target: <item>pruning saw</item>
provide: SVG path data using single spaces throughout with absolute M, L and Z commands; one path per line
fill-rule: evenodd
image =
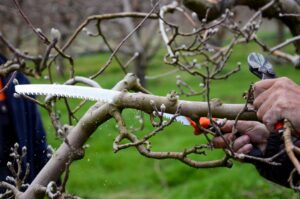
M 42 95 L 52 97 L 61 97 L 81 99 L 95 101 L 99 101 L 107 103 L 112 103 L 116 98 L 122 94 L 122 92 L 108 89 L 90 87 L 80 86 L 69 85 L 47 84 L 28 84 L 24 85 L 15 85 L 15 93 L 23 95 Z M 200 130 L 196 123 L 199 122 L 199 125 L 205 128 L 209 128 L 211 123 L 207 117 L 200 117 L 198 121 L 194 121 L 188 117 L 183 116 L 179 115 L 173 120 L 181 123 L 181 124 L 189 126 L 191 125 L 194 129 L 194 134 L 196 135 L 200 134 Z M 173 114 L 163 113 L 163 117 L 169 119 L 173 118 L 174 116 Z
M 23 95 L 41 95 L 59 97 L 73 98 L 104 102 L 107 103 L 112 103 L 116 98 L 122 94 L 122 92 L 108 89 L 89 87 L 69 85 L 47 84 L 28 84 L 24 85 L 16 85 L 15 88 L 16 93 Z M 248 62 L 250 71 L 259 77 L 263 79 L 270 78 L 274 78 L 275 74 L 272 69 L 272 65 L 261 55 L 256 53 L 251 53 L 248 57 Z M 198 121 L 194 121 L 188 117 L 184 116 L 177 116 L 174 121 L 180 122 L 184 125 L 191 125 L 194 129 L 194 134 L 196 135 L 200 134 L 199 125 L 204 128 L 208 128 L 212 127 L 210 118 L 204 117 L 200 117 Z M 175 115 L 167 113 L 163 113 L 163 117 L 170 119 Z M 213 119 L 218 123 L 219 123 L 217 119 Z

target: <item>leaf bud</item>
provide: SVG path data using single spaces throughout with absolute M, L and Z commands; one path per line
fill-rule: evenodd
M 54 39 L 59 40 L 61 38 L 61 34 L 59 30 L 55 28 L 51 28 L 51 36 L 54 41 Z

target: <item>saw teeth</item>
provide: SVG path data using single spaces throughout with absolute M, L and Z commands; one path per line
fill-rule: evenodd
M 83 87 L 72 86 L 68 86 L 42 85 L 20 85 L 18 86 L 20 87 L 15 89 L 19 90 L 19 94 L 28 95 L 45 95 L 49 97 L 58 97 L 77 98 L 87 100 L 99 101 L 104 102 L 111 102 L 113 97 L 117 94 L 118 94 L 118 92 L 114 93 L 113 91 L 105 93 L 106 89 L 103 90 L 104 93 L 102 95 L 101 91 L 101 89 L 99 93 L 93 93 L 97 91 L 98 90 L 89 88 L 86 92 Z

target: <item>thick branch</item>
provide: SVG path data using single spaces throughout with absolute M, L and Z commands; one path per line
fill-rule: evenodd
M 202 116 L 207 116 L 208 110 L 207 102 L 186 101 L 182 100 L 174 101 L 168 97 L 164 97 L 151 95 L 140 93 L 126 93 L 124 92 L 115 102 L 118 107 L 127 108 L 132 108 L 136 109 L 141 110 L 148 113 L 152 113 L 153 109 L 152 104 L 151 106 L 150 101 L 154 101 L 156 106 L 159 107 L 163 104 L 167 107 L 165 112 L 174 114 L 178 108 L 179 104 L 181 107 L 181 115 L 187 116 L 196 119 Z M 215 117 L 220 118 L 235 119 L 239 112 L 244 108 L 244 104 L 225 104 L 217 105 L 211 104 L 212 111 L 212 116 Z M 258 120 L 254 112 L 246 112 L 238 119 L 245 120 Z
M 71 129 L 66 139 L 68 142 L 63 143 L 53 155 L 49 161 L 40 172 L 28 188 L 25 193 L 21 194 L 18 198 L 25 199 L 31 198 L 32 199 L 36 199 L 43 198 L 43 193 L 35 191 L 41 186 L 46 187 L 49 182 L 53 181 L 57 181 L 60 176 L 64 171 L 66 163 L 74 160 L 76 151 L 81 150 L 84 143 L 89 137 L 97 128 L 100 124 L 104 122 L 110 118 L 109 112 L 110 104 L 103 104 L 99 102 L 92 106 L 80 120 L 75 127 Z M 112 89 L 117 90 L 130 89 L 136 82 L 136 77 L 131 74 L 129 74 Z

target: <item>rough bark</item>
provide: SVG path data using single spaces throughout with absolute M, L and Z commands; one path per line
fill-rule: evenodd
M 152 113 L 153 109 L 152 104 L 151 106 L 150 101 L 153 101 L 157 107 L 160 107 L 163 103 L 166 107 L 166 113 L 175 113 L 179 106 L 181 107 L 181 115 L 183 115 L 196 119 L 203 116 L 207 116 L 208 112 L 208 106 L 207 102 L 189 101 L 180 100 L 176 101 L 170 100 L 170 97 L 164 97 L 146 94 L 138 93 L 124 93 L 117 99 L 115 103 L 116 103 L 118 107 L 127 108 L 131 108 L 141 110 L 148 113 Z M 244 104 L 218 104 L 214 105 L 212 102 L 211 107 L 211 112 L 213 117 L 220 118 L 235 119 L 239 112 L 244 108 Z M 254 112 L 246 112 L 240 116 L 240 120 L 258 120 Z
M 68 141 L 63 143 L 53 155 L 52 157 L 31 184 L 29 188 L 24 193 L 17 197 L 21 199 L 38 199 L 43 198 L 44 193 L 37 191 L 41 187 L 45 187 L 50 181 L 55 181 L 59 178 L 66 168 L 66 164 L 76 159 L 76 154 L 82 150 L 82 146 L 91 135 L 97 128 L 100 124 L 104 122 L 110 118 L 109 109 L 110 111 L 110 104 L 103 104 L 99 102 L 92 106 L 80 120 L 76 126 L 72 129 L 70 131 L 66 139 Z M 137 82 L 135 76 L 131 75 L 127 75 L 124 80 L 118 83 L 113 89 L 116 90 L 130 89 L 132 85 Z

